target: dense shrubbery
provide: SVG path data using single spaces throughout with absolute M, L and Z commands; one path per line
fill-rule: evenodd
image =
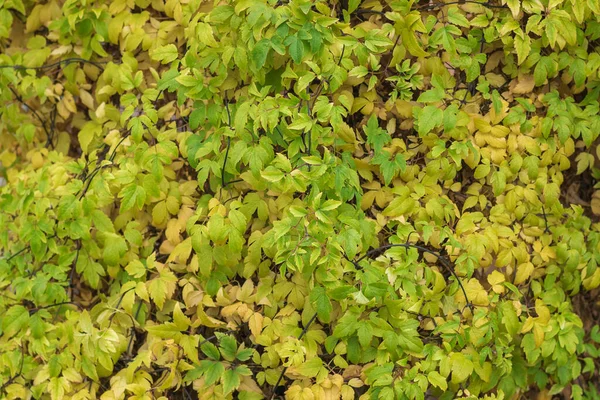
M 439 399 L 597 398 L 598 327 L 592 320 L 600 278 L 600 194 L 597 190 L 600 76 L 600 2 L 596 0 L 508 0 L 504 3 L 349 0 L 331 1 L 68 0 L 1 0 L 0 5 L 0 172 L 7 183 L 0 191 L 0 398 L 146 399 L 155 398 L 424 399 Z

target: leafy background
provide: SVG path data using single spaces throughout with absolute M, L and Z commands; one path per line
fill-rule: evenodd
M 600 2 L 596 0 L 418 1 L 324 1 L 74 0 L 58 1 L 0 0 L 0 161 L 3 186 L 0 190 L 0 397 L 10 399 L 288 398 L 293 399 L 477 399 L 561 398 L 598 399 L 598 289 L 600 278 L 599 191 Z

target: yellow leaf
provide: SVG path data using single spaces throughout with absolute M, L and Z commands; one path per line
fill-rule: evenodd
M 79 132 L 78 135 L 79 142 L 83 152 L 87 154 L 88 150 L 88 147 L 93 140 L 98 134 L 102 132 L 102 128 L 100 125 L 90 121 L 90 122 L 86 123 Z
M 492 372 L 492 367 L 491 363 L 486 361 L 481 367 L 476 363 L 474 363 L 475 371 L 480 377 L 484 382 L 489 382 Z
M 596 288 L 600 285 L 600 269 L 596 269 L 592 275 L 588 277 L 583 280 L 583 284 L 586 289 L 589 290 Z
M 540 347 L 542 344 L 544 340 L 545 334 L 543 327 L 538 324 L 534 324 L 533 329 L 534 338 L 536 345 L 536 347 Z
M 591 206 L 593 214 L 598 215 L 600 215 L 600 191 L 595 191 L 592 197 L 591 202 Z
M 351 400 L 355 399 L 355 392 L 353 388 L 347 385 L 343 385 L 341 391 L 341 396 L 342 400 Z
M 44 162 L 44 160 L 42 154 L 39 152 L 34 152 L 31 158 L 32 165 L 34 169 L 37 169 L 43 166 Z
M 293 385 L 286 391 L 285 395 L 286 399 L 295 400 L 313 400 L 316 398 L 310 388 L 303 388 L 298 385 Z
M 179 244 L 181 240 L 180 232 L 180 228 L 178 224 L 176 219 L 170 219 L 167 224 L 167 228 L 165 232 L 165 235 L 168 241 L 175 245 Z
M 534 270 L 534 265 L 530 262 L 520 264 L 517 268 L 517 272 L 515 278 L 514 284 L 518 285 L 518 284 L 522 283 L 528 279 L 532 274 Z
M 13 153 L 6 150 L 0 154 L 0 163 L 6 168 L 10 167 L 16 159 L 16 154 Z
M 517 94 L 521 94 L 530 93 L 533 89 L 535 85 L 535 81 L 533 75 L 520 75 L 517 82 L 514 86 L 512 92 Z
M 505 280 L 505 275 L 500 272 L 496 270 L 491 273 L 491 274 L 487 276 L 487 280 L 490 285 L 492 285 L 492 290 L 496 293 L 500 294 L 504 292 L 505 288 L 502 284 Z
M 248 302 L 250 297 L 254 291 L 254 284 L 252 280 L 248 279 L 244 283 L 241 289 L 237 292 L 236 296 L 237 300 L 244 302 Z
M 191 324 L 191 320 L 182 312 L 179 301 L 177 302 L 174 307 L 173 316 L 173 321 L 179 330 L 182 331 L 187 330 Z
M 178 244 L 171 253 L 168 258 L 168 262 L 177 261 L 181 263 L 186 263 L 189 258 L 192 249 L 192 245 L 191 238 L 189 237 L 183 241 Z
M 81 89 L 79 95 L 80 99 L 83 104 L 90 109 L 94 109 L 94 100 L 90 93 L 85 90 Z
M 477 279 L 473 278 L 464 283 L 463 281 L 463 285 L 468 297 L 468 299 L 473 305 L 480 306 L 487 306 L 489 303 L 488 293 Z M 460 289 L 455 296 L 456 301 L 463 303 L 465 303 L 464 294 Z
M 226 325 L 226 323 L 222 321 L 216 319 L 207 315 L 202 309 L 198 308 L 197 312 L 198 318 L 195 322 L 194 325 L 195 327 L 200 325 L 212 328 L 218 328 Z
M 348 125 L 343 122 L 339 124 L 335 130 L 335 132 L 344 142 L 352 144 L 356 143 L 356 137 L 355 133 L 352 128 Z
M 166 222 L 167 216 L 167 209 L 166 202 L 164 201 L 159 201 L 154 207 L 152 213 L 153 224 L 158 226 L 162 225 Z
M 545 325 L 550 321 L 550 312 L 548 308 L 549 307 L 546 307 L 541 299 L 536 299 L 536 302 L 535 309 L 538 316 L 536 319 L 536 322 Z
M 215 39 L 213 34 L 213 30 L 212 26 L 206 23 L 199 23 L 196 27 L 196 35 L 200 41 L 208 46 L 217 48 L 218 44 Z
M 263 328 L 264 317 L 261 314 L 257 313 L 253 313 L 248 322 L 250 330 L 254 336 L 259 336 Z
M 150 301 L 148 292 L 147 287 L 144 282 L 138 282 L 135 289 L 135 294 L 145 301 L 148 302 Z
M 262 394 L 263 393 L 261 389 L 257 384 L 252 377 L 248 376 L 243 376 L 241 379 L 241 383 L 238 389 L 236 390 L 240 391 L 251 392 Z
M 506 3 L 511 11 L 512 15 L 515 20 L 518 19 L 520 8 L 520 1 L 518 0 L 506 0 L 508 1 L 503 1 L 503 4 Z
M 72 46 L 70 45 L 62 45 L 64 46 L 60 46 L 52 51 L 51 54 L 51 56 L 62 56 L 72 51 Z
M 105 116 L 105 109 L 106 103 L 104 102 L 102 102 L 95 111 L 95 114 L 98 119 L 103 119 Z
M 27 15 L 26 28 L 25 32 L 28 33 L 34 32 L 41 27 L 42 23 L 40 20 L 40 12 L 43 6 L 38 4 L 30 11 L 28 17 Z

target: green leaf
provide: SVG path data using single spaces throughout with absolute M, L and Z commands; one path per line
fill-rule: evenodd
M 517 54 L 518 60 L 518 65 L 522 64 L 529 55 L 531 48 L 531 41 L 530 36 L 522 32 L 515 34 L 515 46 Z
M 250 348 L 246 349 L 242 349 L 237 352 L 236 358 L 241 361 L 246 361 L 252 357 L 254 350 Z
M 406 161 L 403 155 L 397 154 L 392 158 L 392 154 L 384 150 L 383 150 L 372 159 L 371 162 L 372 164 L 379 165 L 384 178 L 385 185 L 389 185 L 394 177 L 400 172 L 405 171 L 406 167 Z
M 247 73 L 248 69 L 248 58 L 246 49 L 242 47 L 236 47 L 234 51 L 234 56 L 233 54 L 235 64 L 243 73 Z
M 200 378 L 203 376 L 204 371 L 201 366 L 197 366 L 187 372 L 184 378 L 184 382 L 191 382 Z
M 338 240 L 342 246 L 346 254 L 350 259 L 354 259 L 358 251 L 362 238 L 361 234 L 357 230 L 353 229 L 344 229 L 338 236 Z
M 453 6 L 448 9 L 448 22 L 452 23 L 452 24 L 467 28 L 471 27 L 470 26 L 469 20 L 466 18 L 462 11 L 458 7 L 454 6 Z
M 74 195 L 66 195 L 60 199 L 59 206 L 58 205 L 57 215 L 61 220 L 65 220 L 73 217 L 77 210 L 79 205 L 79 203 Z
M 347 337 L 354 333 L 358 328 L 358 326 L 365 322 L 359 322 L 358 319 L 359 314 L 354 310 L 349 310 L 344 316 L 339 319 L 335 327 L 333 332 L 334 336 L 338 338 L 342 338 Z
M 89 122 L 84 125 L 78 133 L 78 138 L 81 148 L 84 153 L 88 153 L 88 148 L 97 135 L 102 132 L 102 127 L 94 122 Z
M 473 371 L 473 365 L 472 361 L 468 359 L 461 353 L 452 353 L 451 357 L 452 367 L 452 382 L 456 384 L 464 382 L 471 375 Z
M 8 38 L 10 34 L 11 27 L 13 22 L 13 18 L 11 13 L 6 9 L 2 8 L 4 9 L 0 9 L 0 38 Z
M 136 278 L 140 278 L 146 275 L 147 271 L 147 270 L 144 266 L 140 260 L 132 260 L 127 266 L 125 269 L 129 275 Z
M 358 7 L 362 1 L 363 0 L 349 0 L 348 3 L 348 13 L 350 14 L 354 12 Z
M 190 115 L 189 120 L 190 125 L 190 129 L 194 130 L 198 128 L 201 124 L 203 124 L 206 119 L 206 107 L 203 103 L 194 109 Z M 189 156 L 189 151 L 188 154 Z
M 298 37 L 298 33 L 296 35 L 288 37 L 284 42 L 285 45 L 289 46 L 289 51 L 290 55 L 295 63 L 297 64 L 301 63 L 304 55 L 304 42 Z
M 96 366 L 94 362 L 87 356 L 83 354 L 81 361 L 82 369 L 86 376 L 87 376 L 95 382 L 98 382 L 99 378 L 97 372 Z
M 268 55 L 271 48 L 269 40 L 264 38 L 257 42 L 252 50 L 250 56 L 255 70 L 259 70 L 263 68 L 265 64 Z
M 142 141 L 144 132 L 144 127 L 142 122 L 140 118 L 134 117 L 129 120 L 128 125 L 127 125 L 131 132 L 131 135 L 135 143 L 139 143 Z
M 379 128 L 379 120 L 375 115 L 371 115 L 367 123 L 363 128 L 365 133 L 367 136 L 367 143 L 377 152 L 381 150 L 386 144 L 390 143 L 392 139 L 388 132 L 383 129 Z
M 331 322 L 331 313 L 333 309 L 330 299 L 328 297 L 324 288 L 319 286 L 315 286 L 311 292 L 309 298 L 311 302 L 315 307 L 319 318 L 322 322 L 327 323 Z
M 157 87 L 158 91 L 167 90 L 172 91 L 176 89 L 181 85 L 176 80 L 180 74 L 178 69 L 174 68 L 165 72 L 164 72 L 159 81 Z
M 202 344 L 200 348 L 203 353 L 214 360 L 219 360 L 220 358 L 220 353 L 218 349 L 214 344 L 210 342 L 205 342 L 207 343 Z
M 426 91 L 421 94 L 417 100 L 418 102 L 431 103 L 435 103 L 443 100 L 445 96 L 445 93 L 443 88 L 433 88 L 431 89 Z
M 100 277 L 107 275 L 103 267 L 100 263 L 95 262 L 91 260 L 81 260 L 84 262 L 78 262 L 77 267 L 77 272 L 81 274 L 87 283 L 93 288 L 98 288 L 100 281 Z
M 23 124 L 19 129 L 19 133 L 22 134 L 25 139 L 30 143 L 32 142 L 35 135 L 36 131 L 35 125 L 31 124 Z M 1 10 L 4 11 L 6 10 Z
M 224 394 L 226 395 L 236 389 L 240 386 L 240 375 L 236 371 L 231 369 L 227 369 L 224 374 L 222 379 L 223 387 Z
M 220 339 L 219 346 L 220 352 L 224 359 L 228 361 L 232 361 L 236 358 L 237 350 L 238 349 L 236 340 L 230 336 L 225 336 Z
M 311 378 L 315 378 L 323 366 L 322 360 L 318 357 L 315 357 L 305 362 L 295 370 L 300 374 L 306 377 Z
M 234 127 L 238 135 L 241 135 L 248 121 L 248 114 L 250 109 L 251 103 L 249 102 L 243 102 L 238 108 L 235 115 L 234 120 Z
M 495 197 L 496 196 L 498 196 L 504 192 L 506 185 L 506 175 L 503 170 L 499 170 L 492 173 L 491 181 Z
M 213 384 L 219 380 L 219 379 L 224 377 L 225 369 L 223 363 L 215 361 L 203 360 L 202 359 L 201 364 L 205 379 L 205 385 L 209 386 Z
M 357 331 L 358 339 L 360 344 L 363 348 L 364 349 L 368 348 L 369 345 L 373 337 L 373 328 L 370 322 L 365 322 L 360 324 Z
M 4 315 L 2 319 L 2 328 L 3 334 L 7 337 L 12 337 L 28 324 L 29 320 L 29 311 L 24 307 L 20 305 L 12 306 Z
M 104 243 L 103 258 L 104 262 L 108 265 L 115 265 L 119 264 L 121 260 L 128 248 L 126 241 L 122 236 L 116 234 L 110 233 L 104 233 L 105 239 Z
M 31 316 L 29 323 L 29 326 L 31 329 L 32 336 L 37 339 L 41 339 L 44 336 L 46 327 L 41 315 L 41 310 Z
M 437 107 L 429 105 L 422 109 L 416 108 L 414 113 L 417 114 L 417 129 L 419 136 L 423 136 L 430 132 L 435 128 L 442 125 L 444 115 L 443 110 Z
M 95 226 L 98 230 L 102 232 L 113 233 L 115 232 L 112 220 L 106 216 L 104 212 L 100 210 L 92 210 L 92 220 Z
M 142 187 L 134 183 L 124 187 L 119 193 L 119 197 L 123 199 L 121 204 L 120 211 L 121 213 L 131 209 L 135 206 L 139 210 L 141 210 L 146 200 L 146 190 Z
M 455 26 L 451 25 L 446 25 L 438 29 L 437 29 L 431 37 L 431 40 L 436 43 L 440 43 L 446 51 L 452 54 L 456 53 L 456 42 L 453 35 L 460 36 L 461 34 L 460 29 Z
M 171 62 L 178 58 L 179 55 L 177 47 L 173 44 L 169 44 L 164 46 L 158 47 L 150 51 L 150 55 L 152 59 L 156 61 L 160 61 L 163 65 Z
M 152 326 L 146 326 L 146 330 L 154 336 L 165 339 L 177 337 L 177 335 L 180 335 L 180 330 L 174 323 L 168 322 L 163 324 Z
M 209 23 L 199 22 L 196 27 L 196 36 L 200 42 L 210 47 L 217 47 L 218 45 L 214 37 L 213 27 Z
M 438 372 L 436 371 L 430 371 L 427 376 L 430 383 L 436 387 L 440 388 L 441 390 L 446 391 L 448 386 L 446 379 Z

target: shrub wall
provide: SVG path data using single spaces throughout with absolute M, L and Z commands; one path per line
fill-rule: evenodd
M 0 0 L 0 196 L 0 397 L 10 399 L 387 399 L 492 399 L 553 398 L 598 399 L 597 288 L 600 284 L 598 157 L 600 75 L 600 2 L 596 0 L 417 1 L 133 0 Z

